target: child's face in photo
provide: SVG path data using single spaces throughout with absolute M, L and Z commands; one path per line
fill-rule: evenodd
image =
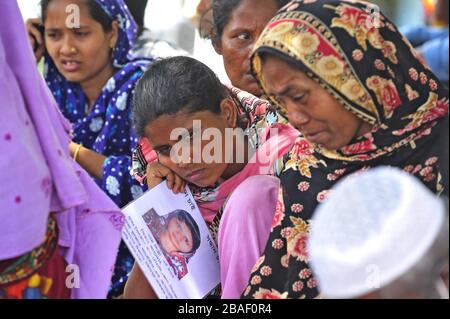
M 190 229 L 185 222 L 181 221 L 175 217 L 170 220 L 168 224 L 168 239 L 169 239 L 175 252 L 188 253 L 192 251 L 193 247 L 193 240 L 192 233 Z

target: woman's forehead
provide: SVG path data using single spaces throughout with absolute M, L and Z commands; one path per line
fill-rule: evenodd
M 309 77 L 299 68 L 289 63 L 281 58 L 271 54 L 265 54 L 261 57 L 262 63 L 262 76 L 266 86 L 268 93 L 276 95 L 287 88 L 289 86 L 295 86 L 301 89 L 304 89 L 317 86 L 317 83 Z
M 88 8 L 84 1 L 78 0 L 51 0 L 47 8 L 45 15 L 45 23 L 47 27 L 66 27 L 68 21 L 75 21 L 79 19 L 80 26 L 89 26 L 96 22 L 91 16 Z
M 192 112 L 184 111 L 174 114 L 169 114 L 160 116 L 146 126 L 145 132 L 147 137 L 153 145 L 158 145 L 170 141 L 170 135 L 177 129 L 193 130 L 194 125 L 201 125 L 201 127 L 209 126 L 210 123 L 217 120 L 218 115 L 210 111 L 206 110 L 207 111 Z
M 235 8 L 230 16 L 225 28 L 231 31 L 235 29 L 246 29 L 259 27 L 263 27 L 272 16 L 273 16 L 277 9 L 276 5 L 274 0 L 242 0 L 240 4 Z

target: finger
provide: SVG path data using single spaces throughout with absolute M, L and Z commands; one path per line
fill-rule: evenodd
M 179 176 L 176 174 L 174 174 L 174 180 L 173 178 L 174 184 L 173 190 L 175 194 L 177 194 L 179 190 Z
M 36 52 L 35 55 L 37 62 L 39 62 L 43 56 L 45 52 L 45 48 L 42 46 L 40 46 Z
M 149 189 L 151 189 L 155 187 L 161 183 L 163 179 L 163 175 L 162 177 L 160 173 L 154 166 L 150 167 L 151 166 L 147 167 L 146 176 L 147 174 L 147 185 Z
M 187 186 L 186 181 L 183 180 L 182 184 L 181 191 L 183 194 L 185 192 L 186 186 L 186 184 Z
M 29 19 L 26 23 L 29 34 L 30 33 L 35 37 L 39 45 L 44 43 L 43 39 L 42 34 L 36 26 L 37 25 L 42 25 L 42 20 L 39 18 L 34 18 L 33 19 Z
M 27 26 L 29 24 L 42 24 L 42 22 L 41 18 L 31 18 L 27 20 L 26 22 Z
M 156 178 L 161 179 L 165 177 L 166 176 L 159 171 L 157 170 L 153 170 L 148 173 L 151 179 L 152 178 Z
M 166 175 L 167 185 L 169 189 L 174 190 L 175 179 L 175 175 L 170 171 L 171 172 Z
M 150 177 L 154 177 L 161 178 L 165 177 L 165 173 L 164 166 L 163 168 L 160 164 L 154 163 L 150 163 L 152 164 L 148 164 L 146 171 L 147 175 Z
M 177 193 L 182 193 L 184 190 L 184 182 L 182 178 L 180 176 L 176 175 L 175 176 L 175 183 L 177 191 Z
M 30 34 L 34 37 L 39 45 L 43 45 L 43 40 L 41 32 L 33 25 L 28 30 Z
M 32 47 L 33 49 L 35 46 L 36 40 L 33 36 L 32 37 L 30 33 L 29 36 L 29 40 Z
M 162 178 L 147 178 L 147 183 L 148 189 L 152 189 L 157 186 L 163 181 Z

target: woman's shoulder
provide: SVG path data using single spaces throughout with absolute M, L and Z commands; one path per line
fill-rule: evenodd
M 235 87 L 228 87 L 233 97 L 239 102 L 240 109 L 240 113 L 246 115 L 250 121 L 250 126 L 253 126 L 258 123 L 264 123 L 263 126 L 272 125 L 279 123 L 284 124 L 288 123 L 287 119 L 278 112 L 276 108 L 265 96 L 259 97 Z
M 112 77 L 116 82 L 122 80 L 135 80 L 139 79 L 142 75 L 155 60 L 147 58 L 138 58 L 131 60 L 124 64 L 116 67 L 117 70 L 113 77 Z

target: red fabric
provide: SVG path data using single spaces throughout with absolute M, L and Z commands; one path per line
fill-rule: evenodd
M 65 271 L 67 264 L 61 254 L 59 247 L 56 247 L 50 260 L 31 276 L 14 283 L 4 286 L 0 286 L 0 299 L 70 299 L 71 291 L 66 285 L 66 278 L 67 274 Z M 2 262 L 3 269 L 5 267 L 6 262 Z

